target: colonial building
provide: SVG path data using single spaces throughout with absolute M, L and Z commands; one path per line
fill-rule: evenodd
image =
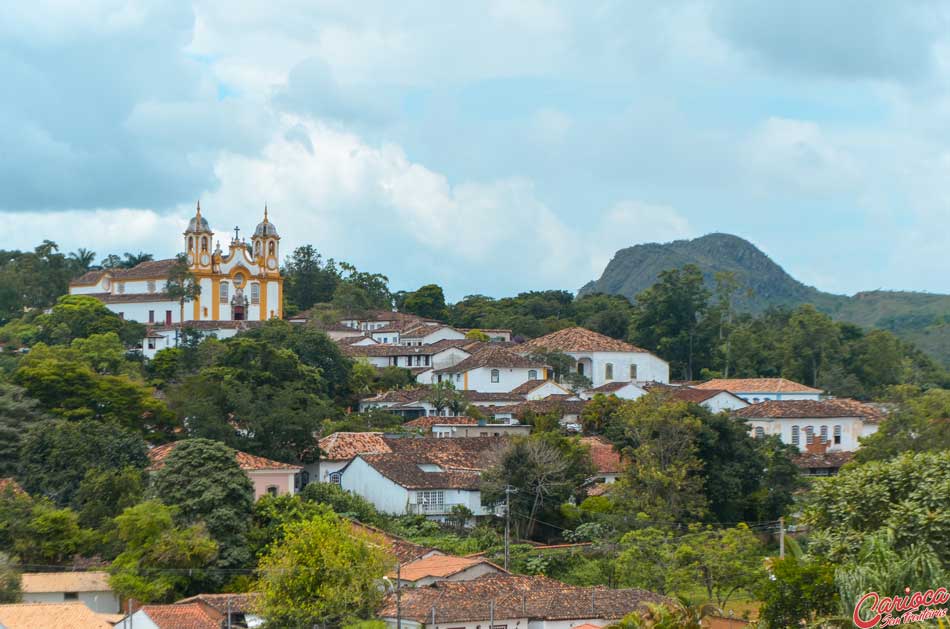
M 165 347 L 174 345 L 175 329 L 183 323 L 194 322 L 203 333 L 231 337 L 246 322 L 258 322 L 282 316 L 282 281 L 279 268 L 279 236 L 275 225 L 270 221 L 265 207 L 263 220 L 258 224 L 249 242 L 240 237 L 240 229 L 236 228 L 225 252 L 203 215 L 199 204 L 183 235 L 183 248 L 189 268 L 200 287 L 200 294 L 182 306 L 180 302 L 166 292 L 169 275 L 176 263 L 175 259 L 148 261 L 129 269 L 107 269 L 91 271 L 70 283 L 70 294 L 88 295 L 99 299 L 111 310 L 129 320 L 150 324 L 149 334 L 143 343 L 143 352 L 148 356 Z
M 737 410 L 734 416 L 745 419 L 753 436 L 779 435 L 783 443 L 794 445 L 802 452 L 816 441 L 827 445 L 827 452 L 843 451 L 848 452 L 857 450 L 860 446 L 859 439 L 876 432 L 885 415 L 879 407 L 849 399 L 831 399 L 822 401 L 808 400 L 798 400 L 766 401 Z

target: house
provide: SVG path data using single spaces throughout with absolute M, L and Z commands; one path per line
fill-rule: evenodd
M 540 379 L 534 379 L 526 382 L 511 390 L 509 393 L 520 396 L 527 400 L 538 400 L 547 398 L 553 395 L 566 395 L 573 396 L 573 393 L 568 389 L 557 383 L 552 380 Z
M 112 629 L 114 621 L 118 620 L 118 615 L 96 613 L 80 601 L 59 603 L 24 603 L 0 605 L 0 628 L 9 629 Z M 136 628 L 145 629 L 144 626 Z
M 392 452 L 372 455 L 357 455 L 342 471 L 340 486 L 367 499 L 381 512 L 395 514 L 421 514 L 443 521 L 456 505 L 464 506 L 477 516 L 489 513 L 489 509 L 482 506 L 479 485 L 480 473 L 490 465 L 494 455 L 504 448 L 505 440 L 493 437 L 469 437 L 456 439 L 408 438 L 388 440 Z
M 527 436 L 531 431 L 531 426 L 526 424 L 512 423 L 490 423 L 484 420 L 478 420 L 464 416 L 443 417 L 437 416 L 424 416 L 402 424 L 406 428 L 412 428 L 420 430 L 424 434 L 439 438 L 484 437 L 492 436 L 496 437 Z
M 382 432 L 336 432 L 319 440 L 320 456 L 318 462 L 304 466 L 309 482 L 330 482 L 339 484 L 341 470 L 356 456 L 360 454 L 376 454 L 392 452 Z
M 447 325 L 441 325 L 421 324 L 402 332 L 398 342 L 403 345 L 410 346 L 420 346 L 433 344 L 443 340 L 466 340 L 465 333 L 455 329 Z
M 484 334 L 489 337 L 490 342 L 509 343 L 512 341 L 512 330 L 510 329 L 482 328 L 458 328 L 460 332 L 467 335 L 470 332 L 476 331 Z
M 612 381 L 656 382 L 669 383 L 669 364 L 665 361 L 646 350 L 616 339 L 579 327 L 573 327 L 557 331 L 516 346 L 515 351 L 524 355 L 540 351 L 555 351 L 567 354 L 575 360 L 577 372 L 587 377 L 595 388 Z
M 235 451 L 235 458 L 241 469 L 247 474 L 253 485 L 255 501 L 264 495 L 279 495 L 296 493 L 295 476 L 304 469 L 300 466 L 280 462 L 239 451 Z M 161 468 L 169 454 L 183 441 L 177 441 L 154 447 L 149 450 L 148 455 L 150 462 L 149 471 L 155 471 Z
M 589 448 L 596 475 L 591 480 L 595 482 L 599 482 L 608 484 L 616 482 L 624 468 L 623 462 L 620 454 L 611 443 L 599 436 L 581 437 L 581 442 Z
M 783 443 L 794 445 L 800 449 L 818 440 L 829 445 L 829 451 L 853 451 L 859 448 L 859 438 L 876 432 L 880 421 L 884 418 L 883 412 L 876 407 L 849 399 L 831 399 L 822 401 L 808 400 L 790 400 L 761 402 L 736 411 L 733 416 L 746 420 L 754 436 L 779 435 Z
M 123 618 L 114 625 L 114 629 L 221 629 L 227 621 L 226 614 L 218 611 L 214 606 L 199 600 L 186 603 L 144 605 L 130 615 Z M 241 625 L 232 623 L 232 627 L 243 627 Z M 247 628 L 252 625 L 242 625 Z
M 734 378 L 732 379 L 713 379 L 702 383 L 690 385 L 695 389 L 710 390 L 722 390 L 727 391 L 753 404 L 769 400 L 819 400 L 823 391 L 783 378 Z
M 442 408 L 440 412 L 430 400 L 432 389 L 428 387 L 419 387 L 414 389 L 391 390 L 371 397 L 360 400 L 359 407 L 360 412 L 365 412 L 372 409 L 380 409 L 407 418 L 412 418 L 431 415 L 452 416 L 456 413 L 450 407 Z M 461 391 L 460 393 L 467 403 L 477 406 L 481 409 L 518 404 L 525 401 L 525 397 L 519 394 L 507 393 L 498 393 L 475 391 Z
M 587 400 L 576 400 L 560 398 L 551 396 L 542 400 L 533 400 L 513 405 L 502 406 L 481 410 L 487 414 L 491 414 L 495 419 L 510 420 L 516 419 L 523 421 L 530 415 L 542 415 L 557 414 L 561 426 L 579 426 L 580 416 L 587 403 Z
M 592 399 L 596 394 L 609 395 L 614 395 L 623 400 L 634 400 L 646 394 L 646 389 L 631 381 L 615 381 L 606 383 L 598 387 L 589 390 L 585 392 L 583 397 L 586 399 Z
M 843 466 L 852 460 L 854 453 L 847 451 L 828 451 L 829 444 L 817 440 L 806 446 L 805 451 L 794 457 L 793 461 L 804 476 L 829 476 L 836 475 Z
M 485 345 L 474 352 L 471 356 L 456 364 L 434 371 L 437 383 L 447 380 L 453 383 L 457 390 L 473 390 L 483 392 L 508 392 L 531 380 L 546 379 L 547 375 L 545 365 L 497 345 Z
M 646 590 L 572 586 L 546 577 L 499 574 L 491 574 L 467 581 L 439 581 L 430 586 L 403 590 L 400 594 L 397 619 L 397 600 L 395 594 L 389 594 L 376 615 L 393 629 L 399 624 L 408 629 L 474 629 L 484 627 L 519 629 L 571 629 L 588 623 L 601 627 L 651 603 L 670 602 L 666 598 Z
M 443 581 L 470 581 L 485 575 L 496 574 L 509 574 L 506 570 L 482 557 L 463 557 L 448 555 L 432 555 L 400 565 L 398 572 L 391 573 L 388 577 L 396 579 L 401 586 L 422 587 Z
M 252 628 L 264 626 L 264 619 L 255 613 L 255 606 L 260 597 L 259 593 L 232 593 L 200 594 L 176 601 L 175 605 L 190 605 L 194 603 L 199 603 L 218 612 L 223 617 L 222 626 L 235 628 Z
M 120 612 L 120 600 L 109 584 L 109 573 L 101 571 L 79 572 L 22 573 L 21 578 L 22 601 L 28 603 L 57 603 L 78 601 L 84 604 L 93 612 L 115 614 Z
M 459 363 L 472 355 L 473 348 L 481 345 L 478 341 L 463 340 L 443 340 L 430 345 L 410 346 L 377 343 L 345 344 L 338 340 L 339 347 L 344 353 L 352 358 L 365 361 L 379 368 L 392 367 L 418 368 L 429 367 L 436 369 L 448 367 Z
M 702 389 L 685 386 L 676 386 L 654 385 L 647 388 L 651 391 L 661 391 L 665 394 L 675 399 L 702 406 L 714 413 L 725 412 L 730 412 L 747 407 L 750 403 L 738 396 L 726 390 L 710 389 Z

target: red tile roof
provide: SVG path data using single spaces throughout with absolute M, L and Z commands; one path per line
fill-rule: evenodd
M 60 572 L 32 573 L 22 573 L 21 578 L 21 591 L 28 593 L 87 592 L 104 592 L 113 591 L 108 582 L 109 573 L 101 571 L 91 571 L 87 572 L 75 571 L 62 571 Z
M 160 629 L 220 629 L 224 615 L 209 605 L 199 602 L 163 605 L 145 605 L 140 609 Z
M 540 379 L 533 379 L 527 381 L 510 391 L 511 394 L 520 395 L 524 395 L 529 393 L 542 386 L 548 382 L 548 380 Z
M 594 436 L 581 438 L 581 442 L 589 447 L 593 463 L 598 472 L 602 474 L 616 474 L 622 472 L 624 466 L 620 455 L 611 443 L 600 437 Z
M 226 614 L 229 608 L 232 613 L 243 613 L 252 612 L 256 603 L 260 597 L 260 594 L 251 592 L 252 593 L 232 593 L 198 594 L 175 602 L 174 605 L 181 605 L 199 602 L 207 605 L 213 608 L 222 614 Z
M 407 455 L 393 453 L 376 455 L 361 455 L 360 458 L 386 478 L 407 489 L 444 489 L 475 490 L 479 488 L 479 473 L 475 471 L 448 469 L 440 467 L 434 471 L 425 471 L 419 466 L 429 463 Z
M 440 416 L 423 416 L 404 423 L 403 427 L 416 428 L 426 430 L 430 429 L 435 425 L 475 425 L 479 422 L 475 419 L 467 416 L 454 416 L 450 417 Z
M 592 389 L 593 392 L 598 393 L 613 393 L 629 385 L 638 386 L 635 382 L 625 381 L 613 381 Z
M 391 451 L 381 432 L 336 432 L 319 440 L 322 461 L 340 461 L 349 460 L 360 454 L 377 454 Z
M 752 405 L 735 411 L 735 416 L 748 419 L 815 418 L 860 418 L 865 421 L 873 423 L 879 422 L 884 418 L 884 414 L 878 409 L 870 405 L 848 399 L 816 400 L 785 400 L 775 401 L 771 400 Z
M 507 574 L 504 569 L 483 558 L 463 557 L 448 555 L 433 555 L 401 565 L 399 573 L 399 577 L 401 581 L 415 582 L 425 578 L 446 578 L 481 564 L 491 568 L 494 573 Z M 396 573 L 391 573 L 392 578 Z
M 541 337 L 527 341 L 518 346 L 519 353 L 529 353 L 533 351 L 540 350 L 567 352 L 625 352 L 648 353 L 646 350 L 620 340 L 615 339 L 581 327 L 571 327 L 551 333 Z
M 518 419 L 524 417 L 527 413 L 542 414 L 558 413 L 562 416 L 567 415 L 579 415 L 588 402 L 584 400 L 541 399 L 543 400 L 530 400 L 519 404 L 493 407 L 490 411 L 496 414 L 510 414 Z
M 294 471 L 303 469 L 299 466 L 285 463 L 235 450 L 235 458 L 242 470 L 247 471 L 272 470 L 281 470 Z M 165 461 L 174 449 L 186 440 L 169 443 L 154 447 L 148 451 L 148 456 L 151 462 L 149 469 L 154 471 L 163 467 Z
M 542 370 L 546 366 L 496 344 L 486 344 L 470 356 L 456 365 L 436 370 L 436 373 L 461 373 L 474 369 L 487 367 L 492 368 L 517 368 Z
M 691 385 L 697 389 L 707 389 L 724 390 L 734 393 L 822 393 L 822 390 L 814 388 L 783 378 L 737 378 L 733 379 L 713 379 L 702 383 Z
M 803 452 L 793 457 L 792 459 L 796 466 L 803 469 L 839 469 L 853 458 L 854 452 L 834 451 L 829 452 Z
M 0 626 L 9 629 L 112 629 L 112 625 L 107 619 L 108 615 L 95 613 L 82 602 L 69 602 L 67 603 L 24 603 L 0 605 Z

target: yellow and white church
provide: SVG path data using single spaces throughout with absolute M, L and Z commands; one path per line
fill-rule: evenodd
M 164 293 L 169 271 L 176 263 L 176 259 L 147 261 L 129 269 L 106 269 L 91 271 L 70 283 L 70 294 L 83 294 L 99 299 L 110 309 L 126 319 L 147 324 L 149 333 L 143 343 L 143 353 L 149 358 L 161 349 L 176 345 L 180 324 L 223 338 L 236 334 L 238 330 L 268 319 L 282 317 L 283 281 L 279 269 L 280 239 L 276 226 L 270 222 L 265 205 L 263 220 L 257 225 L 249 243 L 241 236 L 237 227 L 225 253 L 207 221 L 201 214 L 200 202 L 183 235 L 183 248 L 190 270 L 201 289 L 198 296 L 185 304 L 183 318 L 180 303 Z

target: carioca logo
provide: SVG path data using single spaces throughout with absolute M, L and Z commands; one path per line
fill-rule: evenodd
M 870 592 L 862 596 L 855 606 L 852 618 L 854 625 L 862 629 L 870 629 L 877 626 L 884 620 L 886 625 L 897 624 L 904 622 L 917 622 L 938 617 L 944 617 L 947 613 L 947 609 L 927 610 L 919 614 L 912 613 L 922 607 L 930 607 L 947 603 L 950 599 L 950 592 L 945 588 L 941 587 L 934 590 L 911 593 L 910 588 L 905 588 L 905 596 L 881 597 L 877 592 Z M 862 612 L 868 612 L 872 615 L 867 619 L 862 619 Z M 891 617 L 894 612 L 902 614 L 900 619 Z

